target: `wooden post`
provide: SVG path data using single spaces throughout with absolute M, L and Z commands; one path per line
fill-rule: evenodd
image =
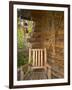
M 24 74 L 21 66 L 20 69 L 20 80 L 23 80 L 24 78 Z
M 51 79 L 51 68 L 49 66 L 48 71 L 48 78 Z

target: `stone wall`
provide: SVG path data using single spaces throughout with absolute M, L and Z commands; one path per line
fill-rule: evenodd
M 52 11 L 46 12 L 48 11 L 42 12 L 38 11 L 36 12 L 37 11 L 34 12 L 33 10 L 32 14 L 32 18 L 35 23 L 35 27 L 33 32 L 32 33 L 30 40 L 29 40 L 32 46 L 32 48 L 46 48 L 47 50 L 47 59 L 48 63 L 52 66 L 52 70 L 57 72 L 58 73 L 58 77 L 59 77 L 63 78 L 64 66 L 64 12 L 59 11 L 61 12 Z

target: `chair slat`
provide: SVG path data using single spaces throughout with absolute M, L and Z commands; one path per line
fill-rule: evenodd
M 47 56 L 46 47 L 44 50 L 44 65 L 48 64 L 47 63 Z
M 29 47 L 29 64 L 31 61 L 31 49 Z
M 34 67 L 38 67 L 43 66 L 47 63 L 47 55 L 46 48 L 44 49 L 29 49 L 29 63 L 31 60 L 31 54 L 33 58 L 32 64 Z M 44 55 L 43 53 L 44 51 Z
M 43 49 L 41 49 L 41 66 L 43 66 Z
M 35 52 L 36 56 L 36 67 L 37 65 L 37 61 L 38 63 L 37 56 L 37 50 L 35 50 L 36 54 Z
M 31 50 L 33 51 L 33 66 L 35 66 L 35 50 Z
M 38 66 L 40 66 L 40 49 L 38 49 Z

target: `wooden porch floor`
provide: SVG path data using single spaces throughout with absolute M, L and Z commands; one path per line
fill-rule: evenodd
M 23 79 L 26 80 L 39 80 L 44 79 L 48 79 L 48 77 L 44 69 L 35 69 L 33 70 L 27 74 L 27 76 Z

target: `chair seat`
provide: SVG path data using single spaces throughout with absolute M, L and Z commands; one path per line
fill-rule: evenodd
M 45 67 L 43 66 L 37 67 L 39 66 L 35 67 L 32 67 L 32 69 L 45 69 Z

